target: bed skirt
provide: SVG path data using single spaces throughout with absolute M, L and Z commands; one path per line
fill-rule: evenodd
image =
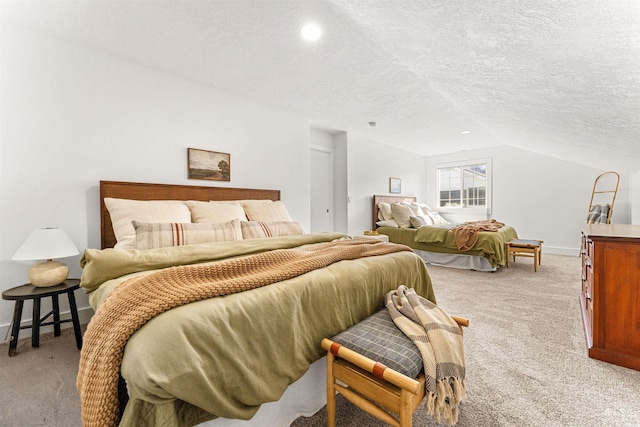
M 472 270 L 488 272 L 493 272 L 497 270 L 497 268 L 493 267 L 485 257 L 462 254 L 451 254 L 430 252 L 414 249 L 414 252 L 420 256 L 426 264 L 430 265 Z
M 326 356 L 322 358 L 312 364 L 304 375 L 288 387 L 280 400 L 262 405 L 253 418 L 249 420 L 239 420 L 223 418 L 219 418 L 199 424 L 198 427 L 262 427 L 266 426 L 281 427 L 288 427 L 300 416 L 312 416 L 326 404 L 326 390 L 324 385 L 326 381 Z

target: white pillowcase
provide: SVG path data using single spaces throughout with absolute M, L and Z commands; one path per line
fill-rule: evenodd
M 414 216 L 415 214 L 410 207 L 410 206 L 404 203 L 391 203 L 391 209 L 394 219 L 398 224 L 400 228 L 411 228 L 410 216 Z
M 386 203 L 382 202 L 378 204 L 378 220 L 393 220 L 393 215 L 391 209 L 390 203 Z
M 191 222 L 198 223 L 223 223 L 237 219 L 241 221 L 246 221 L 247 219 L 245 212 L 240 202 L 228 201 L 221 202 L 215 201 L 206 202 L 200 201 L 186 201 L 185 203 L 188 207 L 191 213 Z
M 422 211 L 426 214 L 433 212 L 433 211 L 427 204 L 421 203 L 417 203 L 417 204 L 422 210 Z
M 410 219 L 413 228 L 418 228 L 421 226 L 425 226 L 434 225 L 434 223 L 431 217 L 427 215 L 417 215 L 415 216 L 411 216 Z
M 386 227 L 395 228 L 399 228 L 398 224 L 395 220 L 391 219 L 392 220 L 384 220 L 376 222 L 376 226 L 377 225 L 380 227 Z
M 191 214 L 186 204 L 181 201 L 145 201 L 125 199 L 109 198 L 104 198 L 104 202 L 110 214 L 112 225 L 117 242 L 114 248 L 119 249 L 136 249 L 136 233 L 132 222 L 133 220 L 157 223 L 187 223 L 191 222 Z
M 429 218 L 430 216 L 433 221 L 433 222 L 435 225 L 446 224 L 450 224 L 450 222 L 443 218 L 438 212 L 433 212 L 433 211 L 429 213 Z
M 287 221 L 291 223 L 292 219 L 285 205 L 282 201 L 269 201 L 265 203 L 264 201 L 242 201 L 242 205 L 249 221 L 276 222 Z

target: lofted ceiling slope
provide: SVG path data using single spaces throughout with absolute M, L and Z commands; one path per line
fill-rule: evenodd
M 631 0 L 233 0 L 1 0 L 1 18 L 89 48 L 309 118 L 313 126 L 354 133 L 425 156 L 502 145 L 507 145 L 597 168 L 630 173 L 640 170 L 640 1 Z M 322 39 L 312 44 L 302 41 L 298 34 L 303 23 L 315 21 L 324 31 Z

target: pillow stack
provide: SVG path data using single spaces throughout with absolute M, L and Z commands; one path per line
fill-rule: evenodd
M 450 224 L 439 214 L 431 210 L 428 205 L 414 202 L 410 203 L 402 202 L 400 203 L 378 203 L 378 220 L 376 224 L 381 227 L 404 228 L 417 228 L 423 226 L 431 225 Z
M 112 225 L 116 239 L 115 249 L 148 249 L 211 242 L 240 240 L 248 238 L 262 238 L 305 234 L 299 223 L 293 221 L 283 201 L 259 200 L 219 201 L 146 201 L 110 198 L 105 198 L 104 201 L 111 217 Z

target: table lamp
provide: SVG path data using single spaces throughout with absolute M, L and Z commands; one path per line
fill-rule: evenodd
M 68 268 L 64 263 L 57 261 L 53 261 L 53 258 L 63 258 L 78 255 L 79 251 L 73 242 L 63 230 L 59 228 L 40 228 L 34 230 L 31 234 L 10 259 L 15 260 L 47 260 L 40 263 L 34 264 L 29 271 L 29 280 L 34 286 L 43 287 L 53 286 L 62 283 L 68 276 Z

